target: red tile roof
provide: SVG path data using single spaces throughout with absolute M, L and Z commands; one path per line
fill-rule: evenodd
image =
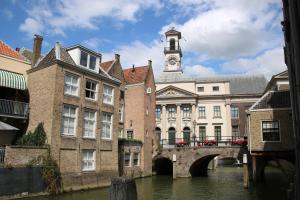
M 110 60 L 112 61 L 108 61 L 100 63 L 101 68 L 107 72 L 108 72 L 108 71 L 110 67 L 114 61 L 115 60 Z
M 147 76 L 149 70 L 149 66 L 143 66 L 139 67 L 135 67 L 133 71 L 133 68 L 130 68 L 123 70 L 125 80 L 127 83 L 128 84 L 132 84 L 143 83 L 145 80 Z
M 29 61 L 26 58 L 16 51 L 2 41 L 0 39 L 0 54 L 4 55 L 5 56 L 21 60 L 25 61 Z

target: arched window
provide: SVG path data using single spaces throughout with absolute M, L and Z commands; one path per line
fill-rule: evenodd
M 168 131 L 168 133 L 169 145 L 175 145 L 175 139 L 176 131 L 174 127 L 170 127 Z
M 155 130 L 156 136 L 156 140 L 157 138 L 158 144 L 161 140 L 161 129 L 158 127 L 157 126 Z
M 189 127 L 185 127 L 183 130 L 183 137 L 184 141 L 189 143 L 190 141 L 190 134 L 191 132 Z
M 170 39 L 170 50 L 175 50 L 175 39 Z

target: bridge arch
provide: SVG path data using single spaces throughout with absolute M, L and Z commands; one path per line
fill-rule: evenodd
M 189 172 L 192 177 L 207 176 L 208 164 L 209 166 L 210 161 L 212 161 L 215 157 L 219 155 L 220 154 L 210 154 L 212 155 L 207 155 L 197 159 L 191 164 L 189 168 Z
M 173 164 L 170 158 L 160 156 L 153 159 L 153 171 L 156 172 L 157 175 L 172 175 L 173 173 Z

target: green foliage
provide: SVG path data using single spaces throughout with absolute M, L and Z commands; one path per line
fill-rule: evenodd
M 18 139 L 16 143 L 17 145 L 32 146 L 44 146 L 45 144 L 46 138 L 46 134 L 43 125 L 43 123 L 39 123 L 37 127 L 35 128 L 34 132 L 29 131 L 28 133 L 24 135 L 20 138 Z
M 59 168 L 56 162 L 51 156 L 49 150 L 49 153 L 44 157 L 43 161 L 42 176 L 44 180 L 46 187 L 47 191 L 51 194 L 57 194 L 61 191 L 62 187 L 62 180 Z

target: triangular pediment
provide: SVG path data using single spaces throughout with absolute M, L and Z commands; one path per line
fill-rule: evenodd
M 156 97 L 158 98 L 162 98 L 167 97 L 167 98 L 172 97 L 194 97 L 197 95 L 193 93 L 183 89 L 170 85 L 171 86 L 168 86 L 157 91 L 156 93 Z

